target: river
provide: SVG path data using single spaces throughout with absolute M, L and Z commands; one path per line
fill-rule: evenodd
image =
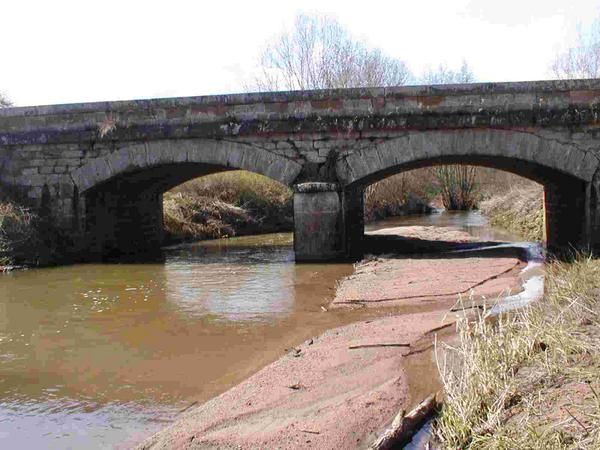
M 7 448 L 109 448 L 134 443 L 174 420 L 185 409 L 223 392 L 281 355 L 292 346 L 325 330 L 382 313 L 374 310 L 324 312 L 324 308 L 333 297 L 337 281 L 353 272 L 352 264 L 294 264 L 291 234 L 275 234 L 195 243 L 166 248 L 164 262 L 143 264 L 86 264 L 12 272 L 0 277 L 0 447 Z M 485 240 L 519 240 L 515 237 L 493 229 L 478 212 L 393 218 L 367 227 L 371 230 L 390 226 L 411 225 L 451 226 L 469 232 Z

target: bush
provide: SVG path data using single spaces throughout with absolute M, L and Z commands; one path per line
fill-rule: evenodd
M 429 203 L 437 193 L 427 170 L 416 170 L 411 172 L 401 173 L 384 179 L 369 186 L 365 189 L 364 202 L 365 220 L 371 221 L 388 217 L 410 214 L 420 214 L 432 212 L 432 208 Z
M 242 171 L 232 171 L 210 175 L 195 179 L 181 185 L 165 194 L 163 204 L 165 228 L 170 238 L 176 240 L 209 239 L 263 232 L 288 231 L 293 225 L 292 192 L 288 187 L 260 175 Z
M 438 184 L 443 204 L 446 210 L 455 211 L 467 211 L 477 208 L 480 195 L 476 182 L 478 173 L 477 167 L 462 165 L 445 165 L 433 168 L 433 172 Z
M 0 265 L 30 264 L 35 265 L 39 264 L 40 260 L 49 258 L 49 252 L 42 240 L 39 233 L 40 223 L 39 217 L 29 209 L 10 201 L 0 201 Z

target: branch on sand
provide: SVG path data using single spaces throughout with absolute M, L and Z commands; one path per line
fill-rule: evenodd
M 405 415 L 404 409 L 397 414 L 392 423 L 374 443 L 369 448 L 369 450 L 388 450 L 409 443 L 414 435 L 433 414 L 439 405 L 435 393 L 428 397 L 409 413 Z

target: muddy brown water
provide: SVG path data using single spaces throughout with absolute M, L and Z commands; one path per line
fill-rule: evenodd
M 352 264 L 295 264 L 290 234 L 268 235 L 203 242 L 166 249 L 164 263 L 134 264 L 89 264 L 14 272 L 0 276 L 0 448 L 108 448 L 131 445 L 174 420 L 186 408 L 219 394 L 281 356 L 289 348 L 328 329 L 366 318 L 390 314 L 390 310 L 322 311 L 334 296 L 336 283 L 352 272 Z M 445 213 L 426 216 L 398 218 L 371 225 L 369 229 L 403 225 L 453 226 L 485 239 L 513 240 L 517 238 L 492 229 L 478 213 Z

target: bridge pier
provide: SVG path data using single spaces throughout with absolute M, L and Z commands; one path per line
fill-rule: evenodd
M 343 237 L 345 245 L 346 256 L 352 259 L 360 259 L 363 255 L 364 248 L 363 246 L 365 226 L 364 215 L 364 188 L 360 187 L 344 188 L 342 199 L 343 199 L 343 215 L 344 233 Z
M 587 247 L 594 253 L 595 257 L 600 255 L 600 170 L 594 176 L 591 182 L 587 183 L 586 190 L 586 234 L 586 241 Z
M 558 256 L 567 256 L 575 250 L 586 250 L 591 249 L 591 236 L 593 232 L 590 227 L 590 218 L 586 211 L 590 201 L 588 188 L 585 183 L 575 181 L 571 182 L 565 182 L 558 184 L 549 183 L 544 186 L 544 202 L 546 245 L 548 251 Z
M 311 182 L 294 186 L 294 245 L 295 257 L 297 261 L 313 261 L 332 260 L 344 257 L 346 252 L 343 229 L 343 196 L 337 183 Z
M 363 188 L 351 188 L 341 189 L 337 183 L 311 182 L 294 186 L 294 246 L 296 261 L 320 261 L 353 258 L 359 258 L 362 254 L 362 242 L 364 231 Z

